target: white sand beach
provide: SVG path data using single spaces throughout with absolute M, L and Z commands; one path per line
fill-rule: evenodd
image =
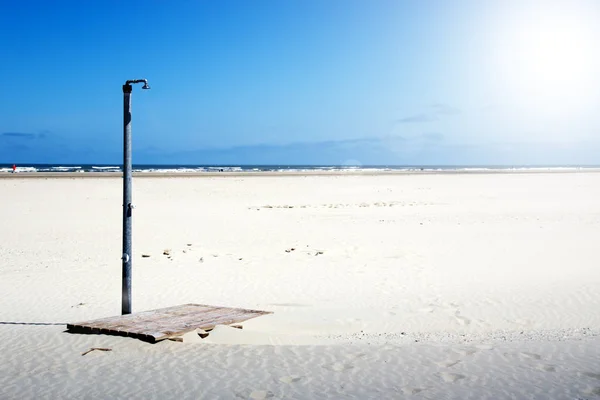
M 203 340 L 151 344 L 129 338 L 65 333 L 66 323 L 119 315 L 121 303 L 121 179 L 117 177 L 22 178 L 0 179 L 0 355 L 0 398 L 123 399 L 127 398 L 228 399 L 399 399 L 600 399 L 600 172 L 563 173 L 419 174 L 346 175 L 342 174 L 277 176 L 146 177 L 134 179 L 133 282 L 133 312 L 191 303 L 248 308 L 275 312 L 243 323 L 243 331 L 221 325 Z M 82 354 L 92 347 L 113 349 Z

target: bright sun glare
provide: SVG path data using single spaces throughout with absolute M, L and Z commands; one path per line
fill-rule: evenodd
M 596 81 L 599 50 L 598 44 L 599 34 L 598 28 L 582 7 L 571 6 L 565 2 L 562 8 L 544 7 L 542 2 L 534 9 L 515 15 L 505 16 L 497 21 L 498 40 L 493 49 L 495 67 L 500 79 L 501 90 L 510 96 L 516 102 L 534 103 L 540 106 L 546 107 L 560 99 L 573 105 L 573 101 L 580 103 L 589 97 L 587 92 L 590 84 Z
M 537 25 L 533 25 L 528 32 L 524 32 L 522 37 L 516 42 L 517 55 L 516 66 L 520 67 L 522 78 L 526 78 L 537 84 L 554 86 L 571 85 L 576 85 L 584 78 L 588 77 L 589 73 L 591 49 L 583 32 L 576 26 L 562 26 L 558 23 L 541 23 Z

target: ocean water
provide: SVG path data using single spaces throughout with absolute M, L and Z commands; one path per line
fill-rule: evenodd
M 174 173 L 230 172 L 295 172 L 328 171 L 350 172 L 355 171 L 369 171 L 373 172 L 382 171 L 428 171 L 432 172 L 439 171 L 492 171 L 496 170 L 517 171 L 535 170 L 544 171 L 564 171 L 600 168 L 600 166 L 592 166 L 566 165 L 562 166 L 526 165 L 505 166 L 481 165 L 458 166 L 430 165 L 417 166 L 413 165 L 368 165 L 364 166 L 330 165 L 133 165 L 133 172 Z M 64 172 L 97 173 L 122 172 L 122 165 L 88 164 L 71 165 L 67 164 L 18 164 L 16 173 L 46 172 L 59 173 Z M 0 173 L 12 173 L 12 164 L 0 164 Z

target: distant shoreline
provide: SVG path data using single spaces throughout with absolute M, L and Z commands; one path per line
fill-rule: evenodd
M 371 171 L 367 170 L 345 171 L 334 170 L 330 171 L 317 170 L 307 171 L 246 171 L 202 172 L 134 172 L 133 176 L 137 178 L 212 178 L 219 177 L 223 178 L 258 177 L 287 177 L 310 176 L 383 176 L 436 175 L 454 175 L 461 174 L 470 175 L 493 174 L 566 174 L 599 173 L 600 168 L 584 168 L 577 169 L 569 168 L 562 169 L 558 168 L 538 169 L 499 169 L 477 170 L 411 170 Z M 4 172 L 0 174 L 0 179 L 28 179 L 35 178 L 39 179 L 52 178 L 81 178 L 85 179 L 92 178 L 122 178 L 122 172 L 20 172 L 14 173 Z

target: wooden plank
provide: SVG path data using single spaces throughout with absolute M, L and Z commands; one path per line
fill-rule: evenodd
M 271 312 L 245 309 L 213 306 L 197 304 L 185 304 L 183 305 L 113 317 L 104 318 L 71 324 L 67 324 L 67 328 L 70 332 L 77 333 L 105 334 L 135 337 L 147 341 L 154 342 L 181 335 L 196 329 L 211 330 L 217 325 L 227 325 L 242 322 L 262 315 L 271 314 Z
M 240 313 L 236 316 L 227 315 L 223 316 L 220 316 L 204 323 L 202 325 L 198 325 L 191 327 L 183 327 L 175 328 L 171 331 L 164 331 L 162 336 L 156 336 L 156 340 L 161 340 L 166 339 L 173 336 L 177 336 L 197 329 L 209 330 L 213 328 L 217 325 L 228 325 L 243 322 L 249 319 L 256 317 L 258 315 L 250 315 L 242 316 Z

